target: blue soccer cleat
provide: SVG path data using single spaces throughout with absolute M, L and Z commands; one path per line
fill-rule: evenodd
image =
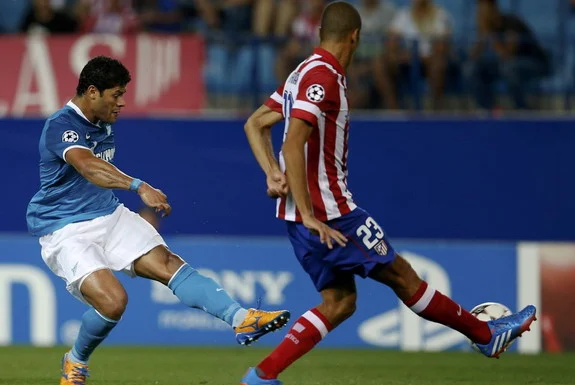
M 290 316 L 290 312 L 286 310 L 274 311 L 265 311 L 253 308 L 248 310 L 248 312 L 243 322 L 234 329 L 237 342 L 242 345 L 249 345 L 257 341 L 261 337 L 271 332 L 273 332 L 285 326 L 289 322 Z
M 256 372 L 255 368 L 249 368 L 248 370 L 242 379 L 240 385 L 282 385 L 282 381 L 275 379 L 263 379 L 258 376 Z
M 475 344 L 481 353 L 488 357 L 498 358 L 517 337 L 521 337 L 522 333 L 530 330 L 531 323 L 536 320 L 536 309 L 534 305 L 529 305 L 519 312 L 499 319 L 493 320 L 487 322 L 492 333 L 492 337 L 489 343 L 484 345 L 480 344 Z

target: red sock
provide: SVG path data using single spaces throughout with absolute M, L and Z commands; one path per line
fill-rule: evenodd
M 327 319 L 316 309 L 311 309 L 301 316 L 295 323 L 284 338 L 284 340 L 258 365 L 258 369 L 262 372 L 262 378 L 267 379 L 275 379 L 283 371 L 294 362 L 309 351 L 327 335 L 333 328 Z
M 423 282 L 413 297 L 404 302 L 410 309 L 425 319 L 442 324 L 460 332 L 476 343 L 485 344 L 489 342 L 491 338 L 491 332 L 486 322 L 479 320 L 448 297 L 429 286 L 426 282 Z

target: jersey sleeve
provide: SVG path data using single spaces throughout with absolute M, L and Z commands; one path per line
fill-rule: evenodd
M 283 98 L 282 94 L 283 94 L 284 85 L 282 84 L 268 99 L 264 104 L 271 109 L 276 112 L 282 113 L 283 109 Z
M 49 122 L 46 131 L 46 137 L 45 141 L 47 150 L 54 153 L 60 158 L 66 161 L 66 152 L 73 148 L 82 148 L 91 149 L 89 142 L 88 144 L 89 137 L 87 132 L 84 128 L 73 125 L 65 119 L 60 118 Z
M 337 77 L 339 76 L 326 67 L 318 67 L 306 73 L 299 85 L 297 97 L 293 104 L 291 111 L 290 116 L 304 120 L 314 127 L 318 127 L 318 120 L 329 112 L 339 108 L 341 88 Z

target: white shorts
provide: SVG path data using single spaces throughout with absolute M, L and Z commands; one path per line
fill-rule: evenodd
M 165 243 L 154 227 L 137 214 L 120 205 L 112 214 L 81 222 L 69 224 L 53 233 L 40 237 L 42 258 L 49 268 L 66 282 L 67 290 L 82 302 L 86 302 L 81 293 L 80 288 L 85 278 L 95 271 L 105 269 L 124 272 L 132 277 L 136 276 L 133 267 L 133 262 L 154 248 Z

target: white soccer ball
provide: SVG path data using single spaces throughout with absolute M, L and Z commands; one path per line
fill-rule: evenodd
M 498 319 L 504 317 L 508 316 L 512 314 L 511 310 L 506 306 L 500 303 L 494 302 L 485 302 L 474 307 L 470 312 L 474 316 L 480 320 L 485 322 Z M 474 350 L 479 351 L 476 345 L 471 341 L 469 342 Z

